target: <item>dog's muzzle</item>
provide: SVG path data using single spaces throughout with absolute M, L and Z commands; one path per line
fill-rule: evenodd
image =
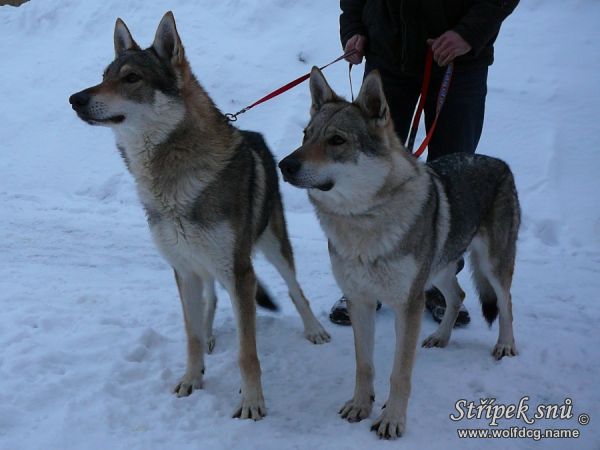
M 282 160 L 278 165 L 285 181 L 297 187 L 310 189 L 312 188 L 324 191 L 328 191 L 332 189 L 334 185 L 333 182 L 328 181 L 328 182 L 317 185 L 313 185 L 312 183 L 307 183 L 306 177 L 299 177 L 302 167 L 302 162 L 291 154 Z
M 74 94 L 69 97 L 69 103 L 71 104 L 72 108 L 77 114 L 79 118 L 91 125 L 104 124 L 119 124 L 125 120 L 125 116 L 121 114 L 108 117 L 100 118 L 94 117 L 94 115 L 90 113 L 90 103 L 93 96 L 88 88 L 87 89 Z

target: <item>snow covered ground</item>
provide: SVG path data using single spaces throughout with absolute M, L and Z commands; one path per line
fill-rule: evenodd
M 282 187 L 301 280 L 316 312 L 334 338 L 327 346 L 313 346 L 301 337 L 301 323 L 288 300 L 283 283 L 261 257 L 257 258 L 257 270 L 283 308 L 281 314 L 258 313 L 258 338 L 268 416 L 258 423 L 230 419 L 240 381 L 236 361 L 236 335 L 228 299 L 222 290 L 216 320 L 217 347 L 207 358 L 206 388 L 180 400 L 169 392 L 184 370 L 185 351 L 181 312 L 171 271 L 153 248 L 131 179 L 117 153 L 110 130 L 89 127 L 75 117 L 66 100 L 70 94 L 98 82 L 105 65 L 111 60 L 114 18 L 123 17 L 140 44 L 149 45 L 163 12 L 173 9 L 193 70 L 223 111 L 236 111 L 265 93 L 340 54 L 337 25 L 338 2 L 317 0 L 128 1 L 108 0 L 31 1 L 18 9 L 0 6 L 0 449 L 172 449 L 460 448 L 600 448 L 600 301 L 600 177 L 598 90 L 600 2 L 525 0 L 505 24 L 497 45 L 497 61 L 490 73 L 486 121 L 479 152 L 503 157 L 515 170 L 524 214 L 513 293 L 515 332 L 520 356 L 495 363 L 489 354 L 497 335 L 497 323 L 490 331 L 482 320 L 468 275 L 460 274 L 473 320 L 468 327 L 455 331 L 448 349 L 418 350 L 406 435 L 393 443 L 379 442 L 369 430 L 371 419 L 352 425 L 338 418 L 337 409 L 353 394 L 354 355 L 351 328 L 335 327 L 326 320 L 328 309 L 339 293 L 330 273 L 325 241 L 303 192 Z M 579 428 L 582 436 L 575 441 L 459 440 L 456 428 L 488 427 L 486 421 L 449 420 L 458 399 L 496 398 L 498 403 L 512 403 L 527 395 L 531 404 L 574 402 L 573 419 L 537 422 L 532 428 Z M 279 159 L 297 147 L 308 116 L 308 89 L 305 85 L 241 117 L 239 127 L 260 130 Z M 375 417 L 387 394 L 393 344 L 393 316 L 385 307 L 377 317 Z M 349 95 L 344 63 L 326 70 L 326 75 L 338 93 Z M 422 338 L 432 332 L 436 324 L 424 316 Z M 589 413 L 590 425 L 577 425 L 577 415 Z M 500 427 L 525 424 L 504 420 Z

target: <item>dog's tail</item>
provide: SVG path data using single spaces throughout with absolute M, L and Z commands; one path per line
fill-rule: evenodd
M 272 299 L 268 292 L 260 281 L 257 281 L 256 300 L 257 305 L 268 310 L 273 311 L 278 311 L 279 309 L 278 305 Z
M 487 278 L 480 269 L 478 258 L 480 257 L 475 252 L 471 251 L 470 257 L 471 261 L 472 275 L 475 286 L 479 295 L 483 315 L 490 327 L 498 315 L 497 297 L 493 288 Z

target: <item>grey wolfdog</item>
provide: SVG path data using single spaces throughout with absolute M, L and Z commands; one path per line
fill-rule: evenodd
M 340 410 L 341 416 L 353 422 L 369 417 L 374 399 L 373 376 L 374 319 L 377 298 L 387 304 L 395 311 L 396 347 L 389 396 L 382 414 L 371 427 L 381 438 L 397 438 L 404 432 L 411 377 L 424 302 L 424 291 L 433 284 L 441 290 L 447 300 L 447 308 L 439 328 L 422 343 L 426 347 L 443 347 L 447 344 L 464 295 L 455 275 L 458 260 L 470 249 L 471 268 L 485 318 L 491 324 L 499 314 L 499 337 L 492 353 L 496 359 L 516 354 L 512 327 L 511 284 L 514 268 L 520 212 L 513 176 L 508 166 L 498 159 L 477 155 L 453 154 L 429 164 L 422 164 L 406 152 L 394 131 L 379 74 L 373 71 L 365 79 L 358 97 L 353 104 L 343 100 L 334 93 L 319 70 L 314 67 L 310 80 L 312 98 L 311 119 L 305 131 L 303 144 L 279 164 L 285 180 L 298 187 L 306 189 L 327 238 L 333 273 L 348 302 L 355 342 L 356 358 L 356 385 L 354 395 Z
M 187 370 L 173 391 L 178 396 L 188 396 L 195 389 L 202 388 L 205 347 L 210 352 L 214 344 L 212 328 L 216 302 L 214 278 L 229 292 L 237 321 L 239 344 L 239 363 L 242 379 L 241 402 L 234 412 L 234 417 L 260 419 L 266 414 L 261 382 L 261 371 L 256 348 L 255 321 L 255 297 L 267 305 L 271 304 L 264 289 L 257 282 L 251 259 L 254 248 L 261 250 L 287 283 L 290 296 L 302 319 L 306 338 L 314 343 L 324 343 L 331 338 L 315 317 L 296 279 L 293 255 L 286 228 L 274 159 L 260 134 L 238 130 L 227 122 L 192 74 L 172 14 L 168 12 L 159 24 L 152 46 L 143 50 L 136 44 L 124 22 L 117 18 L 114 34 L 115 60 L 105 69 L 102 83 L 70 96 L 70 102 L 80 118 L 89 124 L 109 126 L 115 133 L 118 148 L 136 183 L 153 239 L 160 252 L 173 268 L 182 306 L 187 339 Z

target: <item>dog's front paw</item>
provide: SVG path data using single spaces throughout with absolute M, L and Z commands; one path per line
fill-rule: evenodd
M 314 344 L 323 344 L 329 342 L 331 339 L 331 337 L 321 324 L 317 322 L 316 324 L 310 327 L 306 327 L 304 334 L 307 339 Z
M 199 375 L 194 375 L 186 374 L 174 388 L 173 393 L 178 397 L 185 397 L 191 395 L 193 390 L 202 389 L 203 385 L 203 377 L 204 371 L 203 369 Z
M 446 347 L 449 341 L 449 337 L 445 336 L 435 333 L 433 333 L 423 341 L 422 346 L 427 348 L 438 347 L 442 348 Z
M 505 356 L 516 356 L 517 352 L 516 347 L 514 341 L 513 342 L 507 343 L 498 342 L 494 348 L 492 352 L 492 356 L 497 360 L 499 360 Z
M 261 395 L 260 397 L 254 400 L 250 400 L 246 398 L 243 398 L 240 404 L 234 411 L 232 417 L 234 418 L 247 419 L 251 419 L 255 421 L 260 420 L 265 416 L 266 416 L 267 412 L 264 400 Z
M 375 432 L 380 439 L 396 439 L 401 437 L 404 432 L 405 426 L 405 415 L 392 412 L 389 408 L 385 408 L 384 412 L 379 417 L 371 426 L 371 430 Z
M 352 399 L 346 402 L 342 408 L 338 412 L 342 417 L 350 422 L 358 422 L 366 418 L 370 415 L 372 409 L 373 399 L 372 395 L 369 400 L 363 401 Z

